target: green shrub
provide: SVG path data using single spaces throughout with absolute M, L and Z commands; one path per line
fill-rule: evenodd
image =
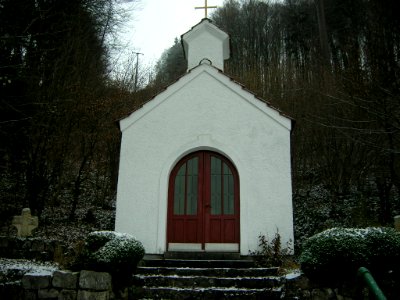
M 271 241 L 264 235 L 260 234 L 258 238 L 259 238 L 259 248 L 255 251 L 250 251 L 250 255 L 254 257 L 255 262 L 257 266 L 262 267 L 279 267 L 283 266 L 287 262 L 287 258 L 290 256 L 293 251 L 291 245 L 291 241 L 288 242 L 284 248 L 282 245 L 280 233 L 276 232 L 274 237 Z
M 82 268 L 113 273 L 117 273 L 128 274 L 134 271 L 138 263 L 142 258 L 144 254 L 144 249 L 141 243 L 132 236 L 128 234 L 114 232 L 112 231 L 97 231 L 89 234 L 86 240 L 80 259 L 80 263 Z
M 364 266 L 374 272 L 380 273 L 384 272 L 395 271 L 394 268 L 399 268 L 400 256 L 400 234 L 391 228 L 367 228 L 363 229 L 345 228 L 334 228 L 322 232 L 311 237 L 304 243 L 302 252 L 299 259 L 302 270 L 308 277 L 318 280 L 327 280 L 331 281 L 337 279 L 347 280 L 356 277 L 356 273 L 359 267 Z

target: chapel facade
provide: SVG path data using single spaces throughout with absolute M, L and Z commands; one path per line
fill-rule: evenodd
M 182 36 L 182 43 L 188 63 L 188 70 L 186 74 L 136 111 L 120 121 L 122 135 L 118 186 L 115 230 L 132 234 L 142 242 L 147 254 L 163 254 L 169 251 L 235 252 L 246 255 L 258 248 L 258 237 L 261 233 L 272 239 L 278 229 L 283 243 L 293 239 L 293 221 L 291 167 L 291 140 L 292 120 L 263 101 L 234 81 L 223 72 L 224 61 L 230 57 L 229 36 L 205 18 Z

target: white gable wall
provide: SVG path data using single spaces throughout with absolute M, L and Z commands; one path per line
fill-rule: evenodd
M 239 174 L 240 184 L 240 250 L 243 255 L 257 248 L 259 233 L 267 234 L 271 239 L 278 228 L 284 242 L 293 238 L 291 175 L 290 156 L 290 120 L 284 117 L 258 100 L 210 66 L 202 65 L 192 71 L 150 102 L 127 118 L 121 121 L 122 138 L 116 214 L 116 230 L 133 234 L 144 244 L 147 253 L 165 253 L 166 246 L 168 186 L 169 174 L 176 162 L 188 153 L 203 149 L 219 152 L 231 159 Z

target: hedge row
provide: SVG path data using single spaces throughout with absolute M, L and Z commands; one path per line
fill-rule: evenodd
M 316 280 L 348 280 L 351 278 L 355 278 L 358 268 L 362 266 L 366 267 L 372 272 L 376 274 L 391 273 L 400 273 L 400 233 L 391 228 L 378 228 L 373 227 L 364 229 L 346 228 L 335 228 L 327 230 L 313 236 L 306 241 L 303 246 L 303 250 L 300 256 L 300 261 L 302 270 L 307 276 Z

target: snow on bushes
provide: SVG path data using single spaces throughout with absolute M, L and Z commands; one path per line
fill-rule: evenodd
M 97 231 L 89 234 L 86 240 L 83 252 L 80 258 L 80 263 L 86 268 L 98 271 L 105 271 L 113 273 L 121 272 L 124 273 L 132 273 L 136 267 L 138 263 L 142 258 L 144 254 L 144 249 L 141 242 L 136 240 L 133 236 L 125 233 L 121 233 L 110 231 Z
M 303 272 L 311 278 L 321 280 L 331 280 L 335 278 L 347 279 L 356 277 L 356 273 L 359 267 L 363 266 L 368 268 L 375 273 L 388 272 L 399 266 L 400 258 L 400 234 L 391 228 L 377 228 L 372 227 L 364 229 L 344 228 L 333 228 L 322 232 L 307 239 L 303 246 L 303 250 L 299 258 Z

